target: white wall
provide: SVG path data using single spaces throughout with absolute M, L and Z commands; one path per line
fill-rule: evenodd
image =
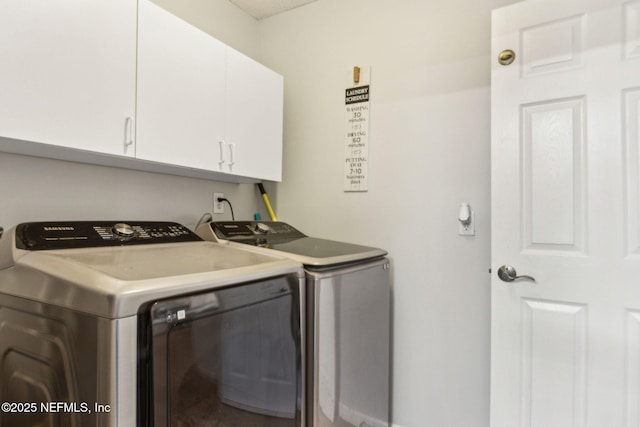
M 308 234 L 383 247 L 389 250 L 394 263 L 393 314 L 393 423 L 405 427 L 463 427 L 488 426 L 489 421 L 490 221 L 490 91 L 490 10 L 516 0 L 405 0 L 396 3 L 383 0 L 323 0 L 259 22 L 259 53 L 266 64 L 285 76 L 285 142 L 283 183 L 270 187 L 280 219 L 293 223 Z M 351 67 L 366 64 L 372 66 L 369 171 L 369 191 L 365 193 L 343 193 L 343 166 L 345 133 L 344 92 Z M 457 213 L 460 202 L 468 202 L 476 212 L 476 237 L 458 237 Z
M 257 53 L 257 27 L 256 20 L 243 12 L 227 0 L 150 0 L 163 8 L 213 36 L 224 43 L 245 54 L 254 58 Z
M 250 219 L 257 210 L 265 214 L 261 199 L 253 184 L 231 184 L 88 165 L 9 154 L 0 153 L 0 226 L 6 229 L 20 222 L 35 220 L 121 219 L 138 220 L 172 220 L 193 226 L 204 212 L 211 212 L 213 205 L 212 192 L 223 192 L 232 201 L 237 218 Z M 226 0 L 157 0 L 158 4 L 250 56 L 254 56 L 257 44 L 256 33 L 257 25 L 255 20 L 242 12 Z M 226 212 L 217 219 L 230 219 L 229 209 L 225 204 Z
M 262 209 L 260 200 L 253 184 L 232 184 L 142 172 L 0 153 L 0 226 L 6 229 L 20 222 L 43 220 L 161 220 L 176 221 L 192 227 L 204 212 L 211 212 L 213 207 L 212 192 L 222 192 L 232 201 L 236 217 L 252 218 L 253 213 Z M 220 216 L 220 220 L 230 220 L 229 208 L 225 204 L 225 214 Z

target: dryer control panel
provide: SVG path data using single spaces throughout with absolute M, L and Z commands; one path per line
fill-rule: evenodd
M 200 241 L 202 240 L 186 227 L 178 223 L 150 221 L 145 222 L 127 221 L 80 221 L 78 222 L 35 222 L 19 224 L 16 228 L 16 247 L 25 250 L 48 250 L 113 246 Z
M 219 239 L 248 243 L 247 241 L 263 240 L 267 238 L 278 239 L 295 239 L 307 236 L 285 222 L 261 221 L 227 221 L 225 222 L 214 222 L 210 223 L 215 234 Z

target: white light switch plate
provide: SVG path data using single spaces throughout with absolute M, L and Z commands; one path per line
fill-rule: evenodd
M 471 219 L 470 223 L 467 227 L 463 226 L 458 220 L 459 228 L 459 235 L 467 235 L 474 236 L 475 234 L 475 216 L 473 211 L 471 211 L 470 216 L 471 214 Z

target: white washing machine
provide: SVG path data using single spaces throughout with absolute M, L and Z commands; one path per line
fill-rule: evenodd
M 211 222 L 198 227 L 195 232 L 205 239 L 225 244 L 229 247 L 249 247 L 259 253 L 284 255 L 304 265 L 307 285 L 306 321 L 307 329 L 306 357 L 307 375 L 307 426 L 312 427 L 388 427 L 390 422 L 390 367 L 390 261 L 386 258 L 387 252 L 381 249 L 307 236 L 288 224 L 281 222 L 251 221 Z
M 162 222 L 28 222 L 3 233 L 0 243 L 0 427 L 31 426 L 256 426 L 299 427 L 304 425 L 303 402 L 303 328 L 300 312 L 305 276 L 300 264 L 285 258 L 218 245 L 201 239 L 181 224 Z

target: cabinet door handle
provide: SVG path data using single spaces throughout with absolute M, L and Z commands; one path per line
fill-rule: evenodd
M 229 148 L 230 158 L 229 166 L 230 170 L 231 168 L 235 163 L 234 158 L 234 151 L 235 145 L 234 143 L 230 143 L 228 144 Z
M 224 154 L 224 142 L 223 140 L 219 140 L 219 160 L 218 162 L 220 167 L 225 163 Z
M 134 140 L 133 139 L 133 121 L 132 117 L 127 116 L 125 120 L 125 148 L 129 146 L 133 145 Z

